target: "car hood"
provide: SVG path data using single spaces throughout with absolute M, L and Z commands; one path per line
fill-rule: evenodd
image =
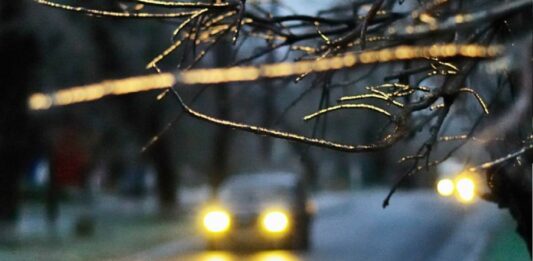
M 265 211 L 269 209 L 283 209 L 288 211 L 291 207 L 288 202 L 272 201 L 266 201 L 262 201 L 254 202 L 225 202 L 224 205 L 233 215 L 238 216 L 243 216 L 258 215 Z

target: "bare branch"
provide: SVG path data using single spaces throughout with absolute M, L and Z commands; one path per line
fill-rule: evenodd
M 327 140 L 307 137 L 298 134 L 260 127 L 258 126 L 250 125 L 217 118 L 201 113 L 192 109 L 187 106 L 175 88 L 171 88 L 174 94 L 182 108 L 190 115 L 195 118 L 221 126 L 237 129 L 249 132 L 272 137 L 284 139 L 291 141 L 300 142 L 307 144 L 330 149 L 349 152 L 366 152 L 379 150 L 390 146 L 404 135 L 402 131 L 395 131 L 379 141 L 368 145 L 355 145 L 339 143 Z
M 482 108 L 485 114 L 489 114 L 489 112 L 488 108 L 486 104 L 479 94 L 475 91 L 473 89 L 467 88 L 460 88 L 459 90 L 460 92 L 464 92 L 472 94 L 476 99 Z
M 342 104 L 323 109 L 318 111 L 314 113 L 308 115 L 303 118 L 306 122 L 307 121 L 321 115 L 338 110 L 345 109 L 365 109 L 381 113 L 389 118 L 392 118 L 392 115 L 387 111 L 378 107 L 372 105 L 366 104 Z
M 161 13 L 153 13 L 135 12 L 131 13 L 127 12 L 118 12 L 99 10 L 86 8 L 78 6 L 73 6 L 61 4 L 56 3 L 45 0 L 33 0 L 39 3 L 51 7 L 73 12 L 82 13 L 94 16 L 122 18 L 146 18 L 150 19 L 173 18 L 178 18 L 187 17 L 195 14 L 198 11 L 185 11 L 181 12 Z
M 478 166 L 469 168 L 469 171 L 474 172 L 481 170 L 490 168 L 496 165 L 500 164 L 509 160 L 514 159 L 518 157 L 526 152 L 531 149 L 533 149 L 533 144 L 530 144 L 525 146 L 519 150 L 515 152 L 511 153 L 506 156 L 497 159 L 489 162 L 484 163 Z

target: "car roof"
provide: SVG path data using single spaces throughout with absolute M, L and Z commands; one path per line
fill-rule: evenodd
M 229 177 L 224 184 L 223 187 L 231 188 L 240 187 L 254 187 L 258 186 L 265 187 L 280 187 L 295 186 L 299 179 L 298 175 L 288 172 L 259 172 L 261 173 L 256 173 L 240 174 Z

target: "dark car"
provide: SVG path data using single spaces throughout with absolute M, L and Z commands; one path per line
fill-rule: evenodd
M 313 211 L 313 207 L 307 197 L 306 189 L 300 176 L 291 173 L 281 172 L 265 173 L 232 176 L 221 186 L 218 198 L 212 203 L 205 207 L 201 214 L 201 225 L 204 232 L 209 249 L 264 246 L 272 248 L 286 248 L 304 250 L 309 249 L 310 239 L 310 228 Z

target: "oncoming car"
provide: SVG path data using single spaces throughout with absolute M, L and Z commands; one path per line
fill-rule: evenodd
M 307 193 L 301 178 L 297 175 L 290 173 L 260 173 L 258 174 L 238 175 L 230 177 L 222 185 L 217 199 L 207 204 L 200 213 L 199 224 L 207 242 L 207 248 L 212 250 L 224 248 L 245 247 L 255 247 L 260 246 L 272 248 L 285 248 L 306 250 L 309 246 L 311 218 L 314 211 L 311 203 L 307 198 Z
M 450 161 L 441 168 L 439 172 L 439 177 L 436 182 L 435 187 L 438 194 L 443 197 L 449 197 L 454 196 L 460 203 L 469 204 L 474 203 L 478 194 L 482 193 L 484 187 L 479 183 L 480 178 L 478 173 L 472 172 L 467 170 L 468 168 L 461 164 Z

